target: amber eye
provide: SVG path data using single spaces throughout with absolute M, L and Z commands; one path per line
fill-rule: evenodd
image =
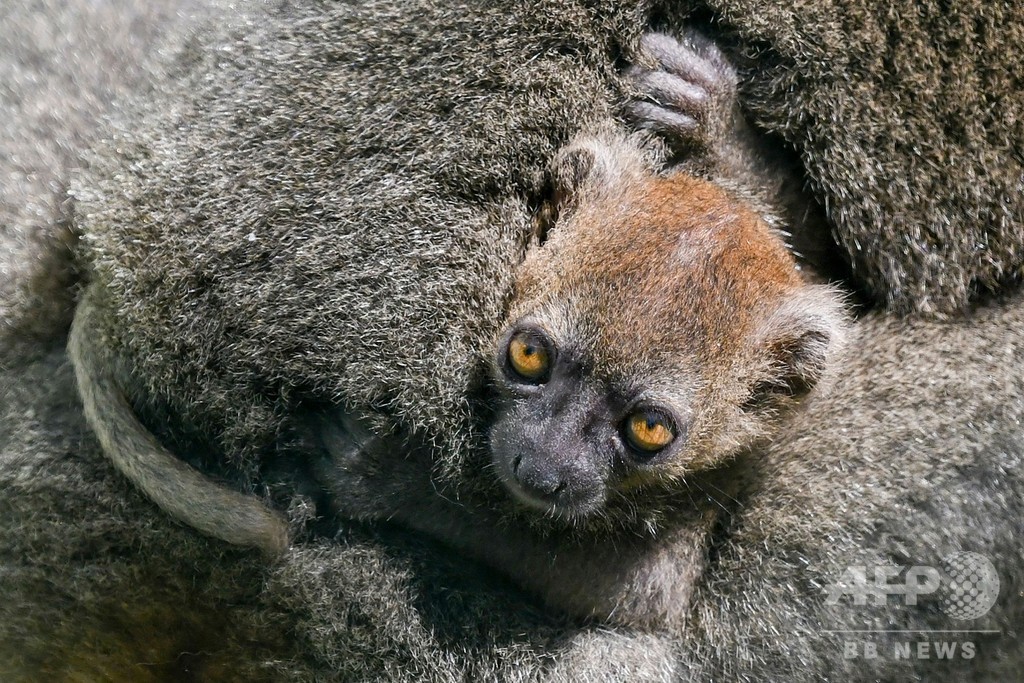
M 652 454 L 666 448 L 675 438 L 675 427 L 672 421 L 661 413 L 653 410 L 639 410 L 628 417 L 625 424 L 625 436 L 630 445 L 638 451 L 645 454 Z
M 550 343 L 537 331 L 524 331 L 516 332 L 510 339 L 507 350 L 508 366 L 518 380 L 536 384 L 543 383 L 549 376 L 551 364 L 551 358 Z

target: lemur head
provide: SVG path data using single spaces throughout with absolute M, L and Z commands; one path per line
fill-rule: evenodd
M 554 165 L 558 222 L 546 242 L 530 251 L 520 269 L 506 327 L 494 346 L 493 375 L 501 397 L 490 436 L 493 462 L 506 486 L 525 503 L 574 519 L 599 510 L 612 493 L 647 485 L 673 484 L 692 472 L 719 464 L 769 435 L 784 414 L 820 382 L 842 335 L 844 315 L 841 300 L 831 288 L 804 282 L 782 240 L 755 211 L 718 184 L 680 173 L 657 175 L 630 142 L 586 140 L 563 150 Z

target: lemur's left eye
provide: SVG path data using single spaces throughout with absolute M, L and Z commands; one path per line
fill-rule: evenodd
M 662 450 L 671 444 L 676 437 L 676 428 L 674 422 L 664 414 L 656 410 L 648 409 L 641 409 L 628 416 L 623 429 L 626 440 L 635 450 L 645 455 L 652 455 Z
M 522 330 L 512 335 L 507 348 L 508 369 L 515 380 L 532 384 L 541 384 L 547 381 L 550 374 L 553 352 L 552 344 L 537 330 Z

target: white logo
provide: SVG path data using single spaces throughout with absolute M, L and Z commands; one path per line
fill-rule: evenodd
M 970 552 L 958 552 L 945 557 L 942 563 L 942 572 L 934 567 L 924 565 L 904 566 L 849 566 L 837 582 L 826 588 L 826 605 L 837 605 L 843 596 L 850 596 L 854 605 L 885 605 L 891 595 L 902 596 L 905 605 L 917 605 L 919 596 L 937 593 L 940 608 L 948 615 L 959 620 L 977 619 L 988 613 L 994 605 L 998 596 L 1000 585 L 999 577 L 991 561 L 981 554 Z
M 945 557 L 941 566 L 948 579 L 940 588 L 940 608 L 951 617 L 961 620 L 977 619 L 988 613 L 994 605 L 998 596 L 1000 585 L 999 578 L 995 568 L 989 559 L 980 554 L 972 552 L 958 552 Z

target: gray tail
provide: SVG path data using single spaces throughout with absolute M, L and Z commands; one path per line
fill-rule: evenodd
M 255 497 L 221 486 L 172 454 L 142 425 L 116 381 L 111 353 L 102 342 L 98 316 L 96 284 L 88 288 L 77 308 L 69 337 L 69 353 L 74 368 L 86 418 L 100 443 L 103 451 L 116 467 L 166 513 L 178 520 L 204 533 L 235 545 L 256 547 L 271 555 L 279 555 L 288 546 L 288 524 L 282 515 L 270 509 Z

